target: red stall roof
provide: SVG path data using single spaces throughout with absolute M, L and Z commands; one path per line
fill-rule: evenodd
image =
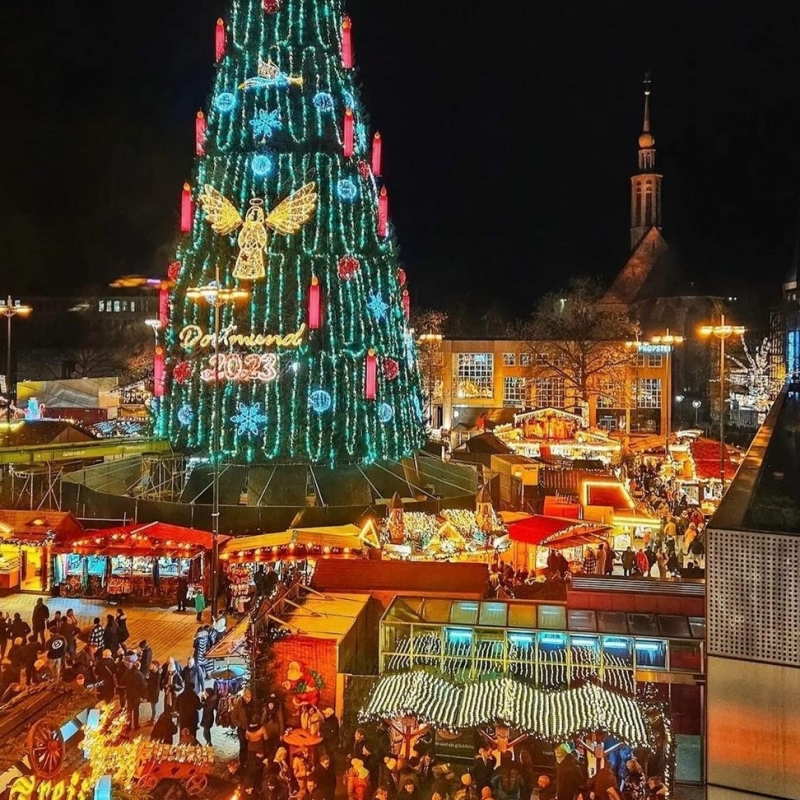
M 134 524 L 103 529 L 86 530 L 77 534 L 56 539 L 55 552 L 100 555 L 175 556 L 192 557 L 202 550 L 211 550 L 213 545 L 213 537 L 210 532 L 158 522 Z M 228 540 L 229 536 L 219 535 L 218 540 L 220 544 Z
M 552 517 L 537 514 L 525 519 L 508 524 L 509 538 L 514 541 L 532 545 L 539 545 L 555 536 L 563 535 L 578 536 L 585 533 L 601 533 L 609 529 L 609 526 L 594 524 L 571 518 Z
M 719 479 L 720 475 L 720 442 L 703 438 L 698 438 L 690 442 L 689 447 L 695 466 L 695 472 L 698 480 Z M 731 480 L 735 477 L 736 469 L 731 460 L 726 447 L 725 460 L 725 480 Z

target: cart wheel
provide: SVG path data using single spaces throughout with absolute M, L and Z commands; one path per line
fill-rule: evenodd
M 31 767 L 36 775 L 41 778 L 51 778 L 60 771 L 65 756 L 65 743 L 59 726 L 49 719 L 40 719 L 31 726 L 27 738 L 27 746 Z
M 145 774 L 137 780 L 137 787 L 142 790 L 148 792 L 152 791 L 158 784 L 158 780 L 154 774 Z
M 185 784 L 186 793 L 192 796 L 202 793 L 206 789 L 208 782 L 207 776 L 204 774 L 194 774 L 188 778 Z

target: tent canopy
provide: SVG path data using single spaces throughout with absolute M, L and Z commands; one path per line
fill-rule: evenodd
M 292 545 L 307 547 L 329 547 L 333 549 L 348 549 L 360 552 L 364 544 L 360 537 L 360 529 L 354 524 L 347 525 L 300 528 L 281 532 L 234 538 L 228 541 L 221 550 L 221 555 L 227 558 L 239 559 L 251 554 L 255 555 L 260 550 L 269 550 L 274 547 L 282 548 Z
M 532 545 L 545 545 L 556 547 L 555 541 L 562 537 L 580 537 L 591 534 L 596 539 L 601 539 L 600 534 L 610 529 L 608 525 L 598 525 L 570 518 L 553 517 L 536 514 L 527 518 L 508 524 L 509 537 L 512 541 Z M 562 547 L 573 545 L 558 545 Z
M 206 531 L 158 522 L 142 524 L 133 524 L 104 529 L 88 530 L 64 537 L 57 537 L 54 552 L 59 553 L 76 553 L 86 555 L 118 555 L 160 557 L 192 557 L 204 550 L 211 550 L 213 546 L 213 535 Z M 221 535 L 217 537 L 220 543 L 227 541 L 230 537 Z

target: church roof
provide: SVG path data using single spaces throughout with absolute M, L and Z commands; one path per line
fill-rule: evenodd
M 607 304 L 622 304 L 628 306 L 639 300 L 643 299 L 642 291 L 657 264 L 662 261 L 662 257 L 668 252 L 668 245 L 660 232 L 656 227 L 652 227 L 645 235 L 631 254 L 625 264 L 604 296 L 603 302 Z

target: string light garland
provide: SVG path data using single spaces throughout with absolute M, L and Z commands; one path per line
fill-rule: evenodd
M 404 458 L 425 442 L 417 361 L 408 357 L 409 328 L 402 289 L 397 282 L 399 251 L 393 228 L 389 226 L 386 186 L 377 184 L 371 165 L 378 155 L 353 64 L 351 25 L 338 0 L 283 0 L 265 9 L 264 0 L 238 0 L 217 27 L 217 61 L 204 116 L 203 152 L 195 160 L 182 236 L 174 259 L 182 265 L 171 291 L 168 325 L 164 329 L 165 369 L 163 399 L 155 413 L 155 431 L 183 453 L 204 455 L 210 451 L 215 407 L 220 428 L 214 446 L 219 457 L 253 464 L 288 459 L 331 465 Z M 250 304 L 221 308 L 219 360 L 211 365 L 213 311 L 186 298 L 188 287 L 207 285 L 219 267 L 221 286 L 236 289 L 246 280 Z M 266 422 L 257 424 L 258 433 L 232 419 L 257 403 Z M 313 181 L 314 189 L 296 200 L 291 214 L 283 204 Z M 390 378 L 381 367 L 390 358 L 397 366 L 397 374 Z M 330 396 L 331 406 L 321 413 L 320 399 L 319 390 Z M 374 297 L 378 318 L 367 304 Z M 184 330 L 200 333 L 183 339 Z

